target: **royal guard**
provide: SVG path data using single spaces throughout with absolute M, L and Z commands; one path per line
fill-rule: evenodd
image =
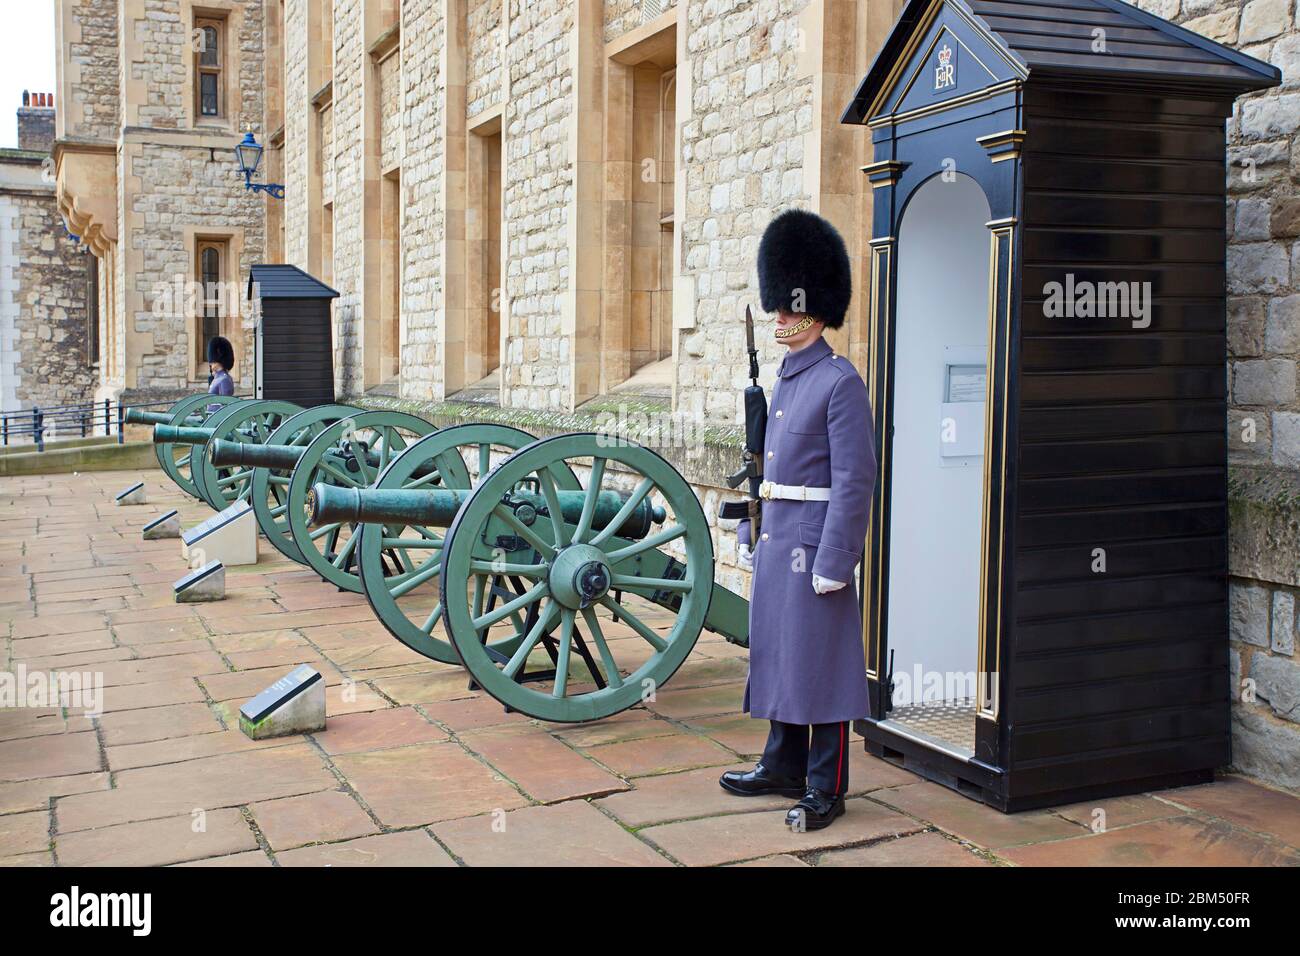
M 847 788 L 850 722 L 869 713 L 858 592 L 853 583 L 865 541 L 876 472 L 873 426 L 866 387 L 855 368 L 823 339 L 824 329 L 842 327 L 851 296 L 850 264 L 843 239 L 827 220 L 806 211 L 788 210 L 771 221 L 760 242 L 757 265 L 762 308 L 776 315 L 775 339 L 788 349 L 779 366 L 761 447 L 751 468 L 761 474 L 759 518 L 743 520 L 738 527 L 741 564 L 753 570 L 749 634 L 749 673 L 743 708 L 754 717 L 771 721 L 762 760 L 753 770 L 725 772 L 719 781 L 725 790 L 741 796 L 776 794 L 799 798 L 785 822 L 796 829 L 822 829 L 844 813 Z
M 225 337 L 215 336 L 208 341 L 207 356 L 210 374 L 209 379 L 209 394 L 229 396 L 234 395 L 234 384 L 230 374 L 234 364 L 234 353 L 232 344 Z

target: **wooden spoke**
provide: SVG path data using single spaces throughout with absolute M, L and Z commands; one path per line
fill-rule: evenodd
M 595 457 L 593 461 L 582 511 L 579 521 L 572 538 L 572 543 L 579 543 L 585 540 L 590 532 L 597 502 L 602 485 L 606 459 L 602 457 Z

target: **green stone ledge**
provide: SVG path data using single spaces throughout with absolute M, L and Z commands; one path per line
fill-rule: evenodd
M 572 413 L 463 402 L 404 399 L 370 394 L 341 399 L 345 403 L 370 410 L 393 410 L 411 413 L 442 427 L 472 422 L 485 422 L 513 426 L 542 438 L 573 432 L 604 431 L 649 447 L 664 457 L 694 486 L 726 490 L 725 477 L 739 468 L 744 436 L 741 426 L 693 425 L 686 416 L 673 416 L 667 401 L 634 395 L 609 395 L 594 399 Z M 669 420 L 688 429 L 689 441 L 665 441 L 660 431 L 648 424 Z M 603 425 L 619 414 L 621 409 L 623 427 L 604 429 Z
M 1232 466 L 1229 470 L 1228 488 L 1229 508 L 1229 571 L 1234 576 L 1293 587 L 1300 587 L 1300 471 L 1264 466 Z

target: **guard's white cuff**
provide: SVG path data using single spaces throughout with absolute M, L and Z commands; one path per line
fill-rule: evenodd
M 845 582 L 832 581 L 815 574 L 813 576 L 813 585 L 814 589 L 817 594 L 824 594 L 836 591 L 846 586 Z
M 737 553 L 737 564 L 741 569 L 752 571 L 752 562 L 753 552 L 751 548 L 748 544 L 742 542 L 738 544 Z

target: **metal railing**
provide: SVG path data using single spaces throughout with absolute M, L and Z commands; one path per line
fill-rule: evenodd
M 128 408 L 170 407 L 176 400 L 126 404 L 105 400 L 47 407 L 33 407 L 29 409 L 0 413 L 0 443 L 5 447 L 30 441 L 38 451 L 43 452 L 47 441 L 70 437 L 116 436 L 119 444 L 125 441 L 125 416 Z

